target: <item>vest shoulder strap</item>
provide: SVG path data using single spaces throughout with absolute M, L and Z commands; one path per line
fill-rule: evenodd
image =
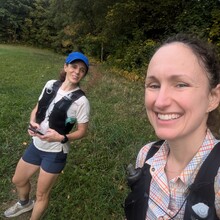
M 42 98 L 38 101 L 38 108 L 36 114 L 36 121 L 37 123 L 41 123 L 44 119 L 46 114 L 46 110 L 47 110 L 50 104 L 55 97 L 58 90 L 62 83 L 61 81 L 55 81 L 52 86 L 51 88 L 45 88 Z
M 131 191 L 128 195 L 125 200 L 124 207 L 124 209 L 127 220 L 145 220 L 146 216 L 147 206 L 148 208 L 149 191 L 151 179 L 151 175 L 149 171 L 150 166 L 144 162 L 144 166 L 141 168 L 136 169 L 137 173 L 137 177 L 135 181 L 131 186 L 130 184 L 131 190 Z M 153 156 L 158 150 L 164 141 L 162 139 L 161 141 L 155 142 L 151 147 L 149 150 L 147 155 L 145 161 Z
M 154 156 L 154 154 L 158 151 L 160 147 L 164 142 L 164 140 L 160 140 L 156 142 L 152 145 L 147 154 L 145 161 L 149 159 Z
M 62 84 L 63 83 L 59 80 L 58 80 L 53 83 L 53 87 L 52 88 L 55 93 L 57 93 L 58 90 Z
M 184 220 L 191 219 L 190 215 L 194 215 L 194 219 L 200 217 L 196 215 L 192 209 L 192 206 L 198 204 L 198 203 L 202 203 L 208 206 L 209 210 L 207 218 L 203 218 L 205 219 L 214 220 L 214 219 L 218 219 L 216 214 L 215 205 L 215 196 L 214 181 L 220 166 L 220 158 L 219 160 L 220 152 L 220 143 L 216 144 L 201 166 L 197 174 L 193 183 L 190 187 L 189 190 L 190 190 L 186 205 L 185 211 Z
M 216 144 L 202 165 L 195 179 L 194 184 L 198 183 L 196 182 L 201 182 L 202 179 L 202 182 L 210 182 L 211 179 L 216 176 L 218 170 L 220 165 L 220 142 Z
M 72 92 L 71 96 L 72 102 L 76 101 L 78 99 L 82 96 L 85 96 L 84 90 L 83 92 L 80 88 L 79 90 L 77 90 L 73 92 Z

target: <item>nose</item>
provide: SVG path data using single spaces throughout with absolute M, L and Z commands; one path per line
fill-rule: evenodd
M 158 91 L 156 96 L 155 99 L 155 104 L 154 102 L 155 107 L 159 108 L 160 109 L 166 108 L 166 107 L 170 106 L 172 98 L 172 93 L 170 89 L 168 88 L 161 87 Z
M 78 74 L 80 73 L 80 68 L 78 67 L 75 68 L 75 73 Z

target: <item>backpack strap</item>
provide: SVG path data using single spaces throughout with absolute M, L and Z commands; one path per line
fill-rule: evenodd
M 125 200 L 124 207 L 125 214 L 127 220 L 145 220 L 146 216 L 147 207 L 148 207 L 149 192 L 151 180 L 150 167 L 151 166 L 145 163 L 144 162 L 144 167 L 135 169 L 137 177 L 134 182 L 133 181 L 131 185 L 128 181 L 128 184 L 131 188 L 131 192 L 128 195 Z M 164 140 L 160 140 L 160 141 L 154 143 L 149 150 L 147 155 L 145 161 L 152 157 L 158 150 L 162 144 L 163 144 Z
M 160 147 L 164 142 L 164 140 L 160 140 L 156 142 L 151 146 L 151 147 L 148 152 L 146 157 L 145 162 L 149 159 L 154 156 L 154 154 L 158 151 Z
M 56 94 L 58 90 L 62 84 L 63 83 L 59 80 L 58 80 L 54 82 L 53 85 L 52 89 Z
M 73 92 L 72 91 L 71 98 L 72 102 L 76 101 L 78 99 L 82 96 L 85 96 L 85 93 L 80 89 L 77 90 Z
M 58 80 L 53 83 L 52 88 L 45 88 L 44 92 L 41 99 L 38 102 L 38 108 L 36 114 L 36 122 L 40 124 L 44 119 L 46 114 L 46 112 L 50 104 L 55 97 L 57 93 L 58 90 L 62 84 L 62 82 Z
M 190 190 L 189 197 L 188 195 L 185 211 L 184 220 L 195 219 L 200 219 L 215 220 L 219 219 L 216 214 L 215 205 L 215 196 L 214 181 L 220 166 L 220 143 L 216 144 L 206 159 L 203 163 L 196 176 L 194 182 L 191 186 L 189 190 Z M 197 205 L 195 204 L 202 203 L 208 206 L 209 207 L 208 216 L 204 218 L 202 218 L 197 214 L 193 211 L 192 206 Z

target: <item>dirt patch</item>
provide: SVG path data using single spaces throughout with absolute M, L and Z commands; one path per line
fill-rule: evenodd
M 97 85 L 100 80 L 103 76 L 99 69 L 98 68 L 97 64 L 93 63 L 90 66 L 88 75 L 89 73 L 89 76 L 90 74 L 89 79 L 86 83 L 82 88 L 85 92 L 89 92 L 93 87 Z

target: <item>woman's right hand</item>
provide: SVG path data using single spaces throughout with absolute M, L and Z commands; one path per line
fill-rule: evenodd
M 38 123 L 31 121 L 29 125 L 29 127 L 31 127 L 37 130 L 41 129 L 40 128 L 40 125 Z M 28 129 L 28 132 L 30 136 L 36 136 L 36 132 L 32 131 L 33 130 Z

